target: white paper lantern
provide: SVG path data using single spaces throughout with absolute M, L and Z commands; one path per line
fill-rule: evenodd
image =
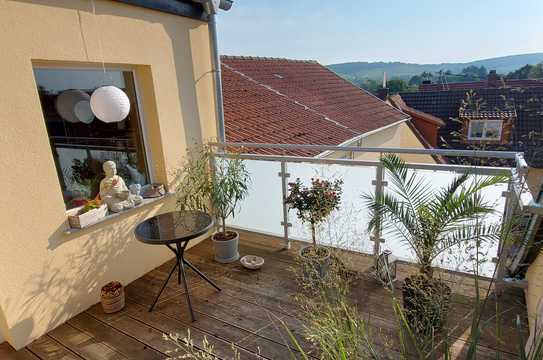
M 78 102 L 77 102 L 74 107 L 74 111 L 75 115 L 79 120 L 80 121 L 86 124 L 90 124 L 94 119 L 94 115 L 92 111 L 90 106 L 90 102 L 87 100 L 83 100 Z
M 81 102 L 89 102 L 90 98 L 88 94 L 81 90 L 74 89 L 64 91 L 56 97 L 55 107 L 58 113 L 64 120 L 72 123 L 76 123 L 79 121 L 84 121 L 76 114 L 75 109 L 76 105 Z M 84 119 L 88 119 L 85 116 Z
M 120 89 L 114 86 L 104 86 L 96 89 L 93 93 L 90 100 L 90 106 L 95 116 L 104 122 L 108 123 L 119 122 L 123 120 L 128 116 L 130 109 L 130 102 L 128 96 Z

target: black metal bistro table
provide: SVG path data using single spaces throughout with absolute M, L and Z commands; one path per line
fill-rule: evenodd
M 198 211 L 176 211 L 155 216 L 138 224 L 135 230 L 135 235 L 138 240 L 147 244 L 167 246 L 176 256 L 176 263 L 170 272 L 160 291 L 157 295 L 149 310 L 151 313 L 159 298 L 176 269 L 178 270 L 178 283 L 180 286 L 182 277 L 187 301 L 192 321 L 196 321 L 191 303 L 185 270 L 185 265 L 192 269 L 201 277 L 219 291 L 222 291 L 218 286 L 187 260 L 184 257 L 184 252 L 190 241 L 208 232 L 213 227 L 213 220 L 208 214 Z

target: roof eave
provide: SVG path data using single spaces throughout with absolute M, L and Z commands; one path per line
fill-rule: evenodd
M 347 140 L 337 146 L 347 146 L 352 143 L 359 140 L 372 135 L 393 127 L 400 125 L 402 123 L 408 122 L 410 119 L 410 117 L 406 117 L 408 118 L 405 118 L 377 129 L 372 130 L 356 136 L 352 138 Z M 315 156 L 315 157 L 319 158 L 323 158 L 329 155 L 335 151 L 331 151 L 327 150 Z
M 171 14 L 190 18 L 206 22 L 209 21 L 209 17 L 203 8 L 202 4 L 196 3 L 189 0 L 113 0 L 115 1 L 135 6 L 141 7 Z

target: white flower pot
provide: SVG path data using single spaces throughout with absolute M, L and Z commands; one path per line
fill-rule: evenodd
M 238 260 L 239 258 L 238 246 L 239 240 L 239 234 L 234 231 L 228 231 L 235 233 L 236 236 L 232 239 L 228 240 L 216 240 L 217 233 L 212 236 L 213 241 L 215 250 L 215 260 L 220 263 L 230 263 Z

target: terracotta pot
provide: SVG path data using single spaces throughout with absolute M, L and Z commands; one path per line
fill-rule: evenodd
M 304 265 L 304 269 L 303 270 L 304 274 L 304 278 L 310 278 L 312 273 L 317 274 L 320 278 L 324 278 L 327 276 L 331 261 L 331 255 L 330 250 L 324 247 L 317 246 L 320 249 L 326 250 L 326 255 L 322 258 L 316 259 L 318 258 L 309 257 L 305 255 L 305 251 L 313 247 L 313 245 L 308 245 L 300 248 L 298 255 L 303 259 Z
M 217 240 L 216 237 L 219 234 L 213 234 L 212 239 L 214 244 L 215 254 L 215 261 L 222 263 L 230 263 L 238 260 L 239 258 L 238 246 L 239 240 L 239 234 L 234 231 L 228 231 L 237 234 L 233 239 L 227 240 Z
M 109 283 L 102 287 L 101 296 L 101 303 L 104 313 L 112 313 L 117 312 L 123 309 L 125 305 L 125 297 L 123 285 L 118 282 L 114 281 Z
M 433 278 L 429 279 L 419 274 L 406 277 L 402 290 L 404 311 L 408 322 L 417 333 L 431 333 L 435 330 L 437 331 L 441 330 L 449 312 L 450 308 L 450 303 L 451 291 L 450 287 L 441 280 Z

